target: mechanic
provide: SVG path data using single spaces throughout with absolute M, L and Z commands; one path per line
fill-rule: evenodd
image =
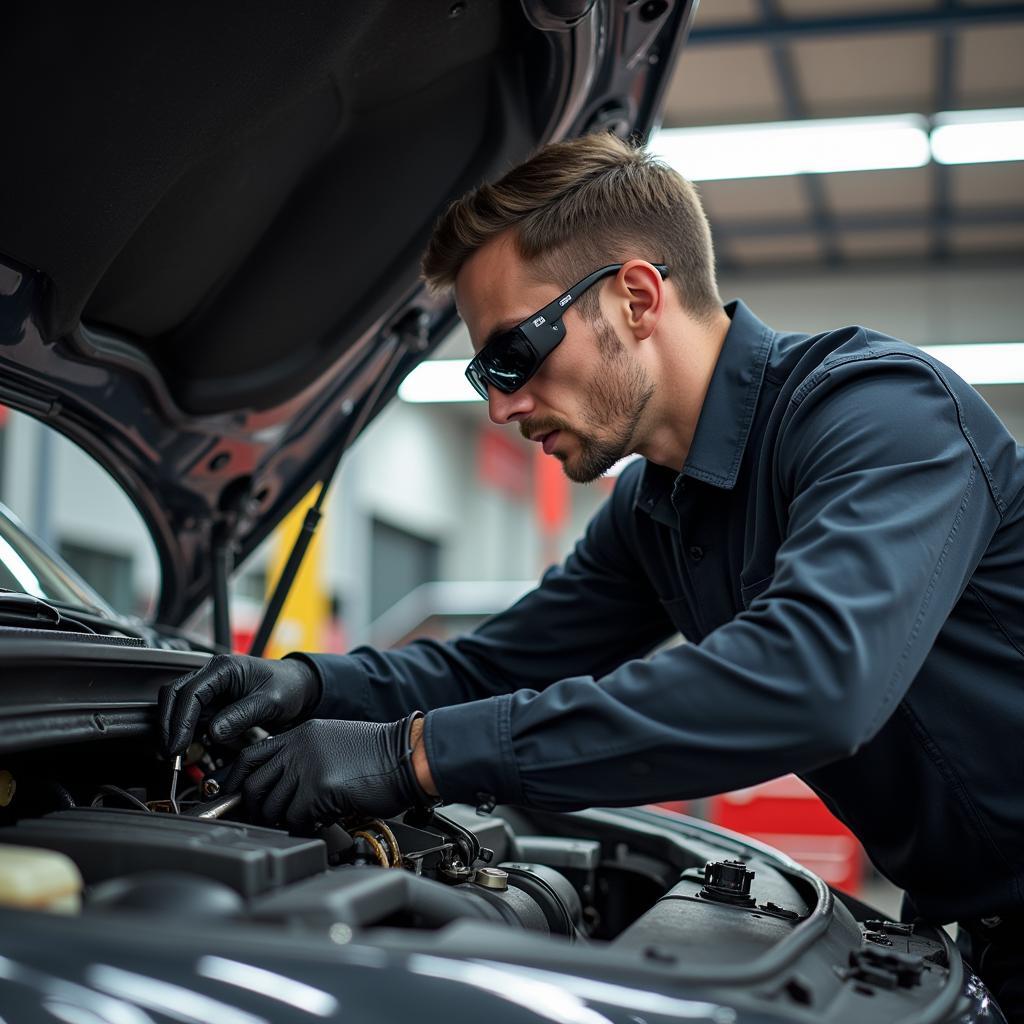
M 958 919 L 975 944 L 974 963 L 1015 1020 L 1024 1015 L 1024 451 L 974 389 L 920 349 L 860 326 L 812 335 L 774 331 L 737 300 L 723 307 L 717 292 L 710 231 L 693 186 L 645 152 L 605 134 L 548 146 L 497 182 L 469 192 L 441 216 L 423 262 L 426 281 L 438 291 L 451 287 L 477 353 L 467 372 L 498 424 L 511 424 L 558 458 L 573 481 L 593 481 L 628 453 L 639 453 L 562 566 L 549 569 L 533 592 L 468 635 L 386 651 L 358 648 L 347 655 L 297 654 L 279 661 L 220 656 L 161 693 L 160 728 L 172 754 L 184 750 L 205 710 L 214 740 L 234 739 L 257 723 L 279 734 L 243 749 L 228 782 L 261 820 L 292 825 L 389 814 L 435 799 L 565 810 L 701 797 L 797 772 L 859 837 L 876 865 L 908 894 L 908 912 L 939 923 Z M 689 642 L 651 652 L 678 631 Z

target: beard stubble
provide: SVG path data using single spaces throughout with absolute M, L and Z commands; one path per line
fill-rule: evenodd
M 626 349 L 605 319 L 601 318 L 594 326 L 598 349 L 603 358 L 602 368 L 585 389 L 583 396 L 583 422 L 592 432 L 572 428 L 564 421 L 554 418 L 519 424 L 524 437 L 557 430 L 573 434 L 579 442 L 579 452 L 574 455 L 557 454 L 567 478 L 578 483 L 590 483 L 602 476 L 618 461 L 630 453 L 636 430 L 644 410 L 654 393 L 654 385 L 643 367 L 629 356 Z

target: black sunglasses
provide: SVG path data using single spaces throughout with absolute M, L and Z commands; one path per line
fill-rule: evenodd
M 597 282 L 621 269 L 624 264 L 612 264 L 593 272 L 550 303 L 516 326 L 493 336 L 468 364 L 465 373 L 468 380 L 482 398 L 488 399 L 488 384 L 507 394 L 513 393 L 523 386 L 537 371 L 544 360 L 564 338 L 564 326 L 561 321 L 567 309 L 585 292 Z M 666 265 L 653 264 L 664 280 L 668 275 L 669 269 Z

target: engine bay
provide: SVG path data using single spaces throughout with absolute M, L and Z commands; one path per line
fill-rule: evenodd
M 171 764 L 154 751 L 149 729 L 121 734 L 114 717 L 103 722 L 102 740 L 40 745 L 5 754 L 0 765 L 0 851 L 67 858 L 81 878 L 63 935 L 82 927 L 94 935 L 132 926 L 191 936 L 198 928 L 230 949 L 263 937 L 312 961 L 348 945 L 399 956 L 415 952 L 568 971 L 647 985 L 682 984 L 762 1004 L 764 1000 L 805 1012 L 815 1007 L 926 1003 L 946 988 L 954 966 L 948 942 L 936 931 L 882 920 L 867 908 L 836 899 L 821 880 L 778 855 L 693 819 L 641 808 L 564 813 L 457 805 L 317 828 L 304 835 L 250 822 L 239 796 L 219 791 L 237 751 L 194 744 L 186 758 L 178 794 L 171 788 Z
M 301 836 L 248 821 L 240 796 L 219 791 L 235 752 L 193 744 L 186 757 L 180 794 L 169 793 L 170 765 L 134 740 L 113 740 L 16 754 L 3 765 L 13 797 L 0 811 L 2 844 L 60 852 L 74 863 L 83 879 L 81 912 L 119 910 L 148 911 L 161 915 L 275 922 L 293 931 L 324 932 L 340 922 L 351 929 L 376 928 L 437 929 L 461 920 L 484 921 L 579 942 L 597 940 L 638 941 L 684 910 L 687 920 L 753 910 L 764 926 L 755 945 L 767 948 L 811 912 L 813 901 L 766 865 L 752 871 L 744 861 L 666 847 L 661 857 L 626 840 L 572 834 L 572 816 L 455 805 L 396 817 L 326 825 Z

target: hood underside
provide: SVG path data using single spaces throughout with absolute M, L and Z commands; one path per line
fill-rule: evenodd
M 113 474 L 145 516 L 163 568 L 157 619 L 176 625 L 210 592 L 213 551 L 220 545 L 242 560 L 323 474 L 340 446 L 350 441 L 393 394 L 402 377 L 446 335 L 456 318 L 450 300 L 427 299 L 418 281 L 418 262 L 437 214 L 468 187 L 499 175 L 546 141 L 602 128 L 644 136 L 653 124 L 663 89 L 690 20 L 693 4 L 548 0 L 343 4 L 315 1 L 301 5 L 22 5 L 7 13 L 0 46 L 6 160 L 0 161 L 0 401 L 45 420 L 87 450 Z

